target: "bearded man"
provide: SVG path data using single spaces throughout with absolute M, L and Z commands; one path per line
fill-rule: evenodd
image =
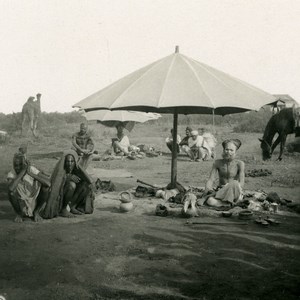
M 15 153 L 13 160 L 13 169 L 7 174 L 8 190 L 8 194 L 9 200 L 16 214 L 15 222 L 22 222 L 24 217 L 28 217 L 32 218 L 37 222 L 41 220 L 40 212 L 47 200 L 50 184 L 50 179 L 36 168 L 30 165 L 22 153 Z
M 68 217 L 74 217 L 75 215 L 88 214 L 93 213 L 93 205 L 94 195 L 92 189 L 92 180 L 83 168 L 78 163 L 78 156 L 76 152 L 70 149 L 64 152 L 62 157 L 57 163 L 51 176 L 51 190 L 48 198 L 47 203 L 42 215 L 45 218 L 49 219 L 57 216 Z M 68 206 L 70 207 L 70 211 L 68 210 Z
M 244 185 L 245 179 L 245 165 L 243 161 L 236 159 L 236 153 L 241 145 L 241 141 L 237 139 L 230 139 L 226 140 L 222 143 L 223 149 L 223 158 L 215 160 L 211 171 L 210 176 L 206 184 L 205 191 L 203 197 L 208 196 L 208 198 L 205 203 L 210 206 L 233 206 L 238 202 L 242 200 L 243 196 L 242 190 Z M 219 178 L 219 185 L 216 190 L 213 188 L 213 184 Z

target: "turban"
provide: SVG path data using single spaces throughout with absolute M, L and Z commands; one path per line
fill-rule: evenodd
M 237 151 L 239 149 L 242 143 L 241 142 L 239 139 L 229 139 L 222 142 L 223 149 L 225 149 L 226 145 L 229 143 L 233 143 L 236 147 Z
M 192 132 L 191 130 L 191 135 L 194 136 L 198 135 L 198 131 L 197 130 L 193 130 Z

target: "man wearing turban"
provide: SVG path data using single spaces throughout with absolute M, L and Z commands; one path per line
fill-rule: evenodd
M 192 130 L 191 132 L 191 136 L 188 140 L 188 146 L 185 147 L 184 150 L 188 155 L 190 157 L 191 161 L 196 161 L 207 160 L 210 156 L 210 152 L 209 147 L 206 142 L 204 138 L 200 135 L 199 134 L 197 130 Z

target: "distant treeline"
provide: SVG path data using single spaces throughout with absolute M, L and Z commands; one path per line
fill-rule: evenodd
M 271 111 L 268 109 L 262 109 L 258 112 L 251 112 L 228 115 L 223 117 L 219 116 L 214 116 L 214 122 L 216 126 L 223 126 L 230 127 L 235 132 L 263 132 L 266 125 L 271 116 Z M 84 122 L 85 118 L 77 111 L 73 111 L 66 113 L 53 112 L 49 113 L 43 112 L 40 117 L 39 122 L 39 128 L 55 127 L 60 128 L 64 125 Z M 21 126 L 21 113 L 7 114 L 0 113 L 0 130 L 4 130 L 10 133 L 20 130 Z M 213 115 L 202 115 L 196 114 L 194 115 L 179 115 L 178 119 L 178 123 L 182 125 L 191 125 L 195 124 L 209 126 L 213 125 Z M 163 114 L 162 117 L 157 120 L 147 122 L 145 125 L 151 126 L 154 124 L 171 128 L 173 123 L 173 116 L 170 114 Z

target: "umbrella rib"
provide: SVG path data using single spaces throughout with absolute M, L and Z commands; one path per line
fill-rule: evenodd
M 208 69 L 205 65 L 205 64 L 200 63 L 197 61 L 193 59 L 192 59 L 193 61 L 208 73 L 223 85 L 227 87 L 229 89 L 236 92 L 232 87 L 228 85 L 219 78 Z M 228 74 L 218 70 L 215 71 L 217 71 L 224 74 L 232 79 L 237 81 L 241 83 L 242 85 L 246 86 L 251 89 L 254 90 L 262 92 L 266 94 L 269 94 L 243 81 Z
M 180 56 L 184 59 L 183 60 L 189 67 L 191 69 L 197 80 L 201 86 L 204 93 L 208 98 L 211 102 L 212 102 L 211 98 L 210 98 L 208 93 L 205 91 L 204 86 L 201 81 L 199 77 L 193 67 L 186 58 L 186 57 L 182 55 Z M 214 107 L 215 108 L 216 108 L 214 104 L 212 103 Z
M 163 96 L 163 94 L 165 90 L 165 85 L 166 87 L 165 83 L 167 82 L 169 75 L 171 72 L 172 67 L 173 67 L 176 56 L 176 53 L 174 56 L 173 54 L 173 58 L 170 65 L 167 73 L 162 86 L 162 92 L 161 90 L 160 96 L 158 100 L 158 106 L 157 104 L 158 109 L 160 107 L 159 105 Z
M 112 103 L 111 108 L 115 102 L 119 100 L 118 99 L 122 96 L 131 88 L 145 76 L 155 67 L 159 65 L 165 61 L 165 58 L 164 58 L 160 60 L 155 63 L 146 71 L 137 79 L 128 86 L 115 100 L 114 103 Z

